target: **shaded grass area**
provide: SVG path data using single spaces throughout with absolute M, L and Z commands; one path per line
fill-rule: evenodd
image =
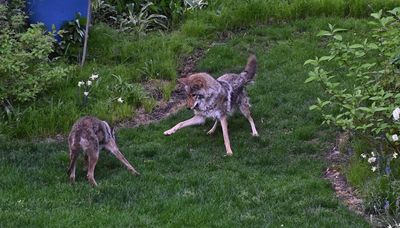
M 328 182 L 320 177 L 325 164 L 323 157 L 327 142 L 334 142 L 334 133 L 329 129 L 321 128 L 319 115 L 308 110 L 309 105 L 322 93 L 317 86 L 303 83 L 307 76 L 307 70 L 303 66 L 304 61 L 312 56 L 319 55 L 321 44 L 315 33 L 329 23 L 336 23 L 342 27 L 353 28 L 360 32 L 365 31 L 365 20 L 329 18 L 314 18 L 283 25 L 251 27 L 224 43 L 213 45 L 198 66 L 198 71 L 206 70 L 216 77 L 225 71 L 242 71 L 249 52 L 255 52 L 259 62 L 259 68 L 255 84 L 248 88 L 253 103 L 252 112 L 261 137 L 255 138 L 250 135 L 250 127 L 245 118 L 236 114 L 230 119 L 229 126 L 234 157 L 224 157 L 225 150 L 220 128 L 211 137 L 205 134 L 212 125 L 212 120 L 204 126 L 183 129 L 170 137 L 163 136 L 162 132 L 178 122 L 191 116 L 190 111 L 183 111 L 161 122 L 132 129 L 121 129 L 118 134 L 118 143 L 122 152 L 143 175 L 139 178 L 131 176 L 113 156 L 102 152 L 95 174 L 99 187 L 91 188 L 85 179 L 85 173 L 82 169 L 82 157 L 79 161 L 76 185 L 72 186 L 67 182 L 66 170 L 68 159 L 66 143 L 56 144 L 12 142 L 0 142 L 0 220 L 2 226 L 172 226 L 212 226 L 235 227 L 239 226 L 262 227 L 296 227 L 364 227 L 369 226 L 362 218 L 347 210 L 336 198 Z

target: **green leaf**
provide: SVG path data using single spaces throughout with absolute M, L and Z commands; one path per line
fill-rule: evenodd
M 304 65 L 310 64 L 316 66 L 318 65 L 318 61 L 315 59 L 308 59 L 310 60 L 306 60 L 304 63 Z
M 356 51 L 355 54 L 357 57 L 361 57 L 365 55 L 365 52 L 361 51 Z
M 334 39 L 341 41 L 342 41 L 342 36 L 340 35 L 334 35 Z
M 333 56 L 321 56 L 323 57 L 319 58 L 319 61 L 327 61 L 328 60 L 329 61 L 333 59 L 335 57 Z
M 364 48 L 364 46 L 360 44 L 354 44 L 350 46 L 349 47 L 349 48 L 354 49 L 360 48 Z
M 347 29 L 337 28 L 338 29 L 334 29 L 333 32 L 334 33 L 347 31 Z
M 317 35 L 318 36 L 331 36 L 334 35 L 330 32 L 325 30 L 321 30 Z
M 345 109 L 351 110 L 353 107 L 347 104 L 343 104 L 342 107 L 347 108 Z
M 388 12 L 393 15 L 396 16 L 400 14 L 400 7 L 397 7 L 391 10 L 387 11 Z
M 309 110 L 313 110 L 318 109 L 320 108 L 316 105 L 313 105 L 309 107 Z
M 373 43 L 370 43 L 366 46 L 369 48 L 375 50 L 379 48 L 377 44 Z
M 362 63 L 361 68 L 365 69 L 369 69 L 377 64 L 375 63 L 370 64 L 372 63 L 365 63 L 367 64 L 363 64 Z
M 388 109 L 389 108 L 379 107 L 377 108 L 375 108 L 374 111 L 379 112 L 383 111 L 387 111 Z
M 382 97 L 378 96 L 373 96 L 375 97 L 371 97 L 368 99 L 374 101 L 381 100 L 382 100 Z
M 308 83 L 313 81 L 318 80 L 318 77 L 314 76 L 312 77 L 308 77 L 304 82 L 304 83 Z
M 392 17 L 383 17 L 385 18 L 381 18 L 380 21 L 383 27 L 384 26 L 385 26 L 391 22 L 395 21 L 396 20 Z
M 381 10 L 377 13 L 371 13 L 370 15 L 374 18 L 379 20 L 382 16 L 382 10 Z
M 323 107 L 331 103 L 330 101 L 325 101 L 321 103 L 321 107 Z
M 357 109 L 363 111 L 368 112 L 372 112 L 372 109 L 365 107 L 360 107 Z

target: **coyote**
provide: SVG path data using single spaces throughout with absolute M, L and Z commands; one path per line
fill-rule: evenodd
M 99 157 L 99 153 L 102 148 L 104 148 L 109 151 L 119 159 L 128 169 L 133 175 L 140 175 L 130 163 L 125 158 L 118 148 L 115 141 L 115 132 L 114 128 L 110 128 L 109 124 L 105 121 L 100 120 L 95 117 L 87 116 L 78 120 L 73 126 L 68 138 L 70 161 L 68 172 L 69 178 L 73 184 L 75 181 L 75 174 L 77 157 L 82 149 L 85 153 L 85 164 L 88 169 L 87 176 L 89 183 L 94 186 L 98 186 L 94 178 L 94 170 Z
M 216 129 L 219 120 L 221 124 L 226 152 L 228 156 L 233 154 L 230 144 L 228 132 L 228 128 L 227 117 L 233 113 L 235 108 L 239 108 L 241 112 L 248 120 L 250 124 L 253 136 L 259 136 L 253 120 L 251 116 L 249 98 L 245 89 L 246 84 L 252 81 L 257 69 L 257 61 L 255 55 L 251 55 L 248 59 L 247 64 L 244 71 L 239 74 L 228 73 L 223 75 L 217 79 L 215 79 L 207 73 L 198 73 L 188 76 L 190 77 L 178 79 L 184 86 L 188 96 L 187 101 L 187 108 L 193 110 L 195 115 L 190 119 L 179 123 L 172 128 L 164 132 L 164 135 L 168 136 L 173 134 L 178 130 L 187 126 L 203 124 L 206 118 L 213 118 L 215 122 L 212 128 L 206 134 L 212 134 Z

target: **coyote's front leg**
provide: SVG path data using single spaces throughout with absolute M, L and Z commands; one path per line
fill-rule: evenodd
M 185 121 L 179 123 L 172 128 L 164 132 L 165 137 L 166 136 L 169 136 L 173 134 L 178 130 L 182 128 L 190 126 L 195 125 L 203 124 L 205 122 L 205 118 L 202 116 L 197 115 L 197 116 L 192 117 L 192 118 Z

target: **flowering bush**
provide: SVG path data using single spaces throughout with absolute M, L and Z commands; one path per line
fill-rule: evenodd
M 394 165 L 399 153 L 398 133 L 400 129 L 397 121 L 400 116 L 400 111 L 397 107 L 400 103 L 400 38 L 399 34 L 400 24 L 400 7 L 389 11 L 386 16 L 382 11 L 370 15 L 375 19 L 369 24 L 373 27 L 370 34 L 366 34 L 366 38 L 360 42 L 346 41 L 341 34 L 347 30 L 330 25 L 328 30 L 320 31 L 317 35 L 326 38 L 330 50 L 328 55 L 305 61 L 305 65 L 313 65 L 313 70 L 309 72 L 309 76 L 305 82 L 318 82 L 324 89 L 327 95 L 326 99 L 318 98 L 316 104 L 311 106 L 310 110 L 317 110 L 322 113 L 325 124 L 333 124 L 369 140 L 372 152 L 362 153 L 361 157 L 371 164 L 371 172 L 379 173 L 386 177 L 388 189 L 383 195 L 390 204 L 395 207 L 400 201 L 397 195 L 400 191 L 400 188 L 392 188 L 400 175 L 400 170 Z M 329 65 L 334 67 L 334 71 L 327 70 Z

